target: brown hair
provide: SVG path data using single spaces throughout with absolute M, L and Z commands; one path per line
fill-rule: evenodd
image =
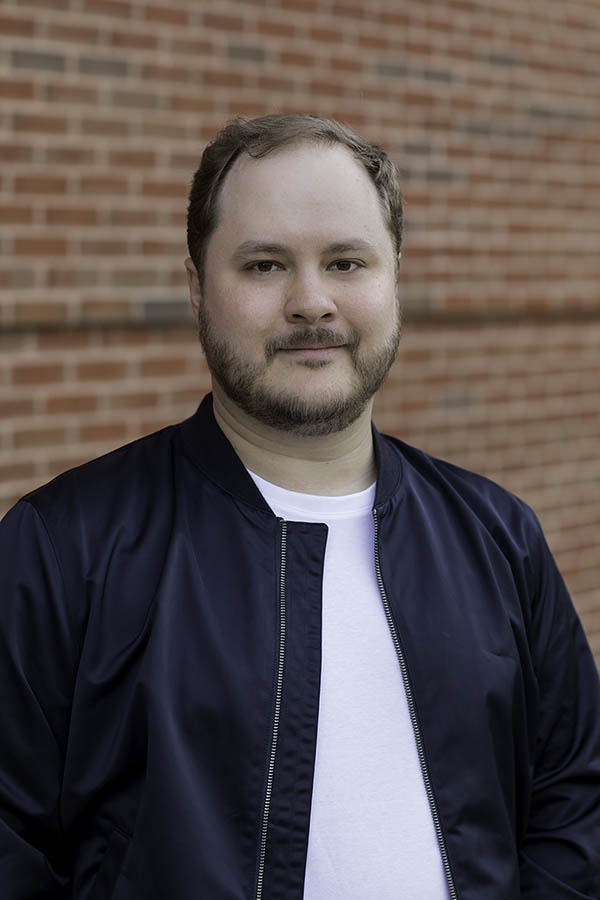
M 194 175 L 189 197 L 187 224 L 188 250 L 202 280 L 205 248 L 217 222 L 217 204 L 219 193 L 227 173 L 240 154 L 244 152 L 254 158 L 261 158 L 283 147 L 304 142 L 327 145 L 340 144 L 348 148 L 365 169 L 377 190 L 386 222 L 397 252 L 399 252 L 402 238 L 402 199 L 396 169 L 382 148 L 366 141 L 346 126 L 334 120 L 310 115 L 279 115 L 273 114 L 251 119 L 237 118 L 227 124 L 204 150 L 199 167 Z

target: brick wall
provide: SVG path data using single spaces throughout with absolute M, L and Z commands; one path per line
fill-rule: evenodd
M 3 510 L 20 494 L 78 462 L 191 413 L 208 384 L 187 308 L 183 267 L 185 202 L 189 180 L 205 142 L 229 116 L 277 111 L 315 112 L 338 117 L 385 146 L 402 171 L 407 222 L 402 273 L 405 327 L 401 356 L 377 404 L 377 424 L 435 454 L 492 476 L 535 506 L 600 659 L 600 466 L 598 450 L 600 434 L 600 127 L 600 5 L 594 0 L 381 0 L 234 0 L 156 4 L 133 0 L 5 0 L 0 7 L 0 505 Z

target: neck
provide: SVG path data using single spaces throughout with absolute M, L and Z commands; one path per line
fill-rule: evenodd
M 375 481 L 376 471 L 371 426 L 372 400 L 359 418 L 343 431 L 329 435 L 314 437 L 299 436 L 266 426 L 244 413 L 213 383 L 213 408 L 216 421 L 246 467 L 264 479 L 289 490 L 322 495 L 337 496 L 364 490 Z

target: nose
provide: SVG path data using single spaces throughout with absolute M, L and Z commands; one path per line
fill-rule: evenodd
M 308 274 L 296 273 L 289 285 L 286 298 L 285 313 L 288 322 L 314 324 L 320 321 L 330 321 L 334 319 L 337 311 L 336 303 L 327 288 L 317 274 Z

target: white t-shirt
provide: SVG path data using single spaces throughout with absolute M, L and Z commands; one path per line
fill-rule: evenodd
M 401 672 L 380 596 L 374 569 L 374 539 L 372 511 L 375 485 L 360 493 L 332 497 L 290 492 L 250 473 L 274 513 L 288 521 L 323 522 L 329 527 L 324 566 L 322 626 L 322 661 L 317 744 L 306 870 L 304 900 L 448 900 L 448 890 L 415 743 Z

